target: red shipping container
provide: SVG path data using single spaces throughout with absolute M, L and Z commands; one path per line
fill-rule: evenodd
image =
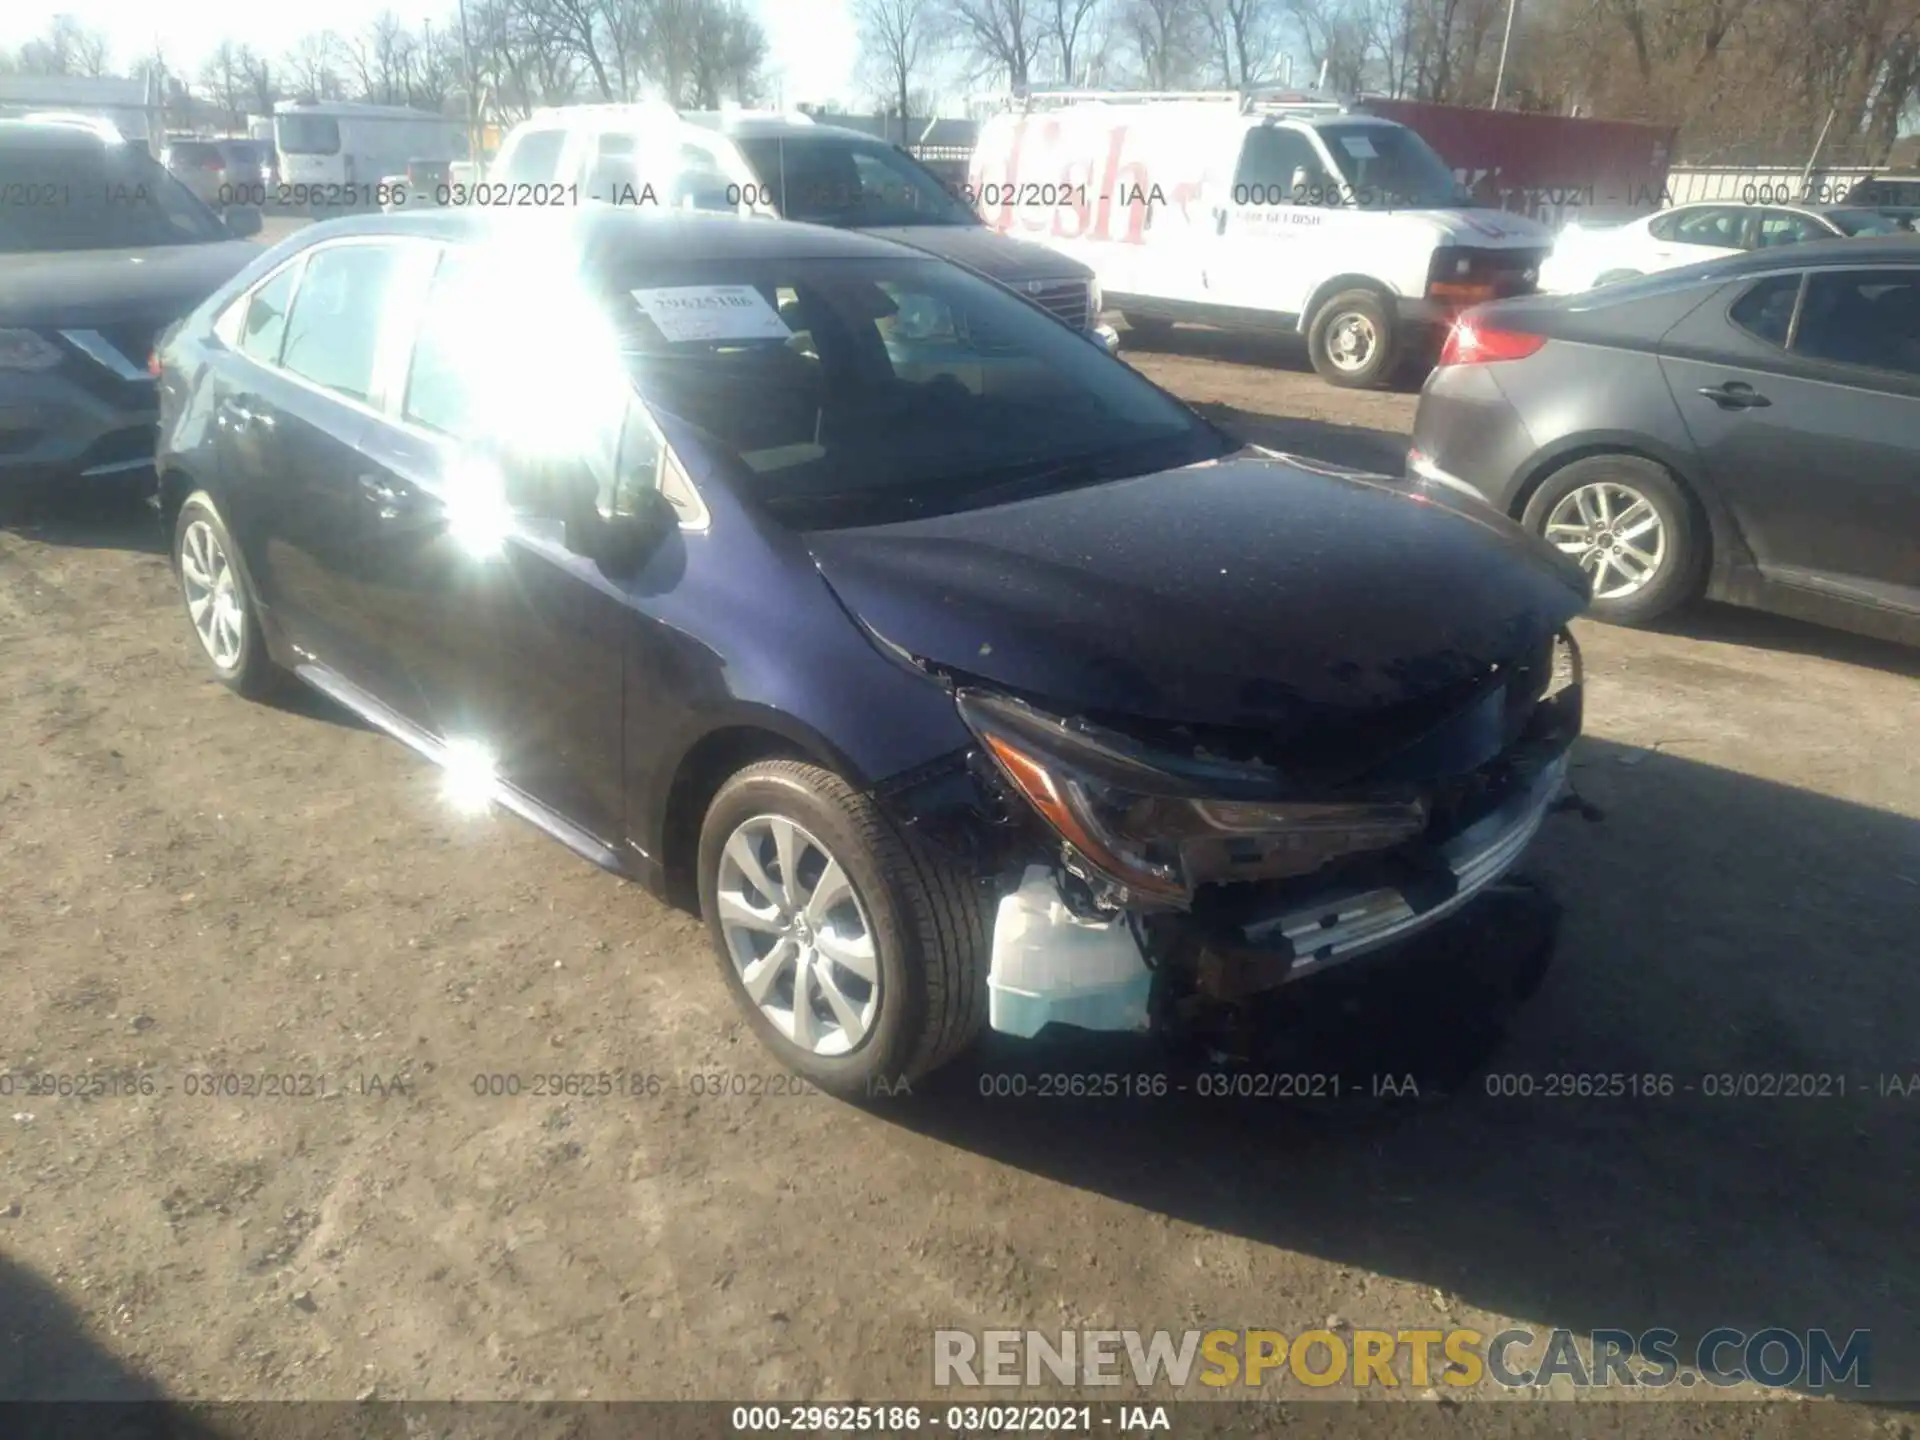
M 1531 215 L 1549 225 L 1580 218 L 1623 219 L 1655 210 L 1667 201 L 1666 180 L 1678 129 L 1623 122 L 1372 98 L 1358 106 L 1368 113 L 1402 123 L 1421 135 L 1485 205 Z

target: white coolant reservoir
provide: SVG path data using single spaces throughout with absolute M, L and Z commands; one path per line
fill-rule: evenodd
M 1050 1022 L 1101 1031 L 1146 1030 L 1150 972 L 1130 926 L 1123 918 L 1106 923 L 1083 921 L 1066 909 L 1050 870 L 1029 866 L 1018 891 L 1000 900 L 994 927 L 990 976 L 990 1025 L 997 1031 L 1029 1038 Z

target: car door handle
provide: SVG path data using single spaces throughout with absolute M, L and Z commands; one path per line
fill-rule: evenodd
M 378 474 L 363 474 L 358 477 L 358 483 L 364 496 L 377 507 L 381 520 L 393 520 L 418 507 L 410 491 L 391 484 Z
M 1771 406 L 1768 398 L 1754 391 L 1751 386 L 1740 382 L 1727 382 L 1719 386 L 1701 387 L 1697 393 L 1711 400 L 1725 410 L 1738 410 Z
M 256 426 L 270 430 L 274 428 L 275 421 L 272 415 L 263 411 L 257 411 L 238 403 L 229 403 L 223 409 L 223 415 L 234 428 L 241 429 Z

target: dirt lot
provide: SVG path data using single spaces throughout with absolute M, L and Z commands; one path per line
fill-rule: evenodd
M 1153 1068 L 1152 1052 L 1125 1044 L 993 1044 L 939 1084 L 864 1112 L 817 1097 L 698 1095 L 770 1069 L 732 1013 L 700 930 L 507 817 L 459 818 L 410 754 L 317 702 L 294 711 L 247 705 L 206 678 L 140 509 L 14 504 L 0 533 L 0 974 L 6 975 L 0 1116 L 0 1397 L 168 1392 L 204 1397 L 900 1397 L 930 1395 L 933 1328 L 1441 1326 L 1710 1327 L 1872 1329 L 1874 1388 L 1890 1397 L 1920 1394 L 1914 1231 L 1920 1100 L 1881 1097 L 1882 1078 L 1920 1073 L 1914 920 L 1920 915 L 1920 656 L 1763 618 L 1710 611 L 1663 635 L 1586 628 L 1591 703 L 1575 781 L 1605 820 L 1553 820 L 1532 865 L 1567 905 L 1559 962 L 1488 1070 L 1534 1096 L 1495 1099 L 1479 1077 L 1446 1102 L 1306 1110 L 1277 1101 L 985 1099 L 983 1075 Z M 1332 392 L 1291 356 L 1186 333 L 1141 367 L 1261 440 L 1354 464 L 1398 464 L 1413 399 Z M 476 1076 L 621 1068 L 662 1078 L 650 1099 L 481 1098 Z M 1670 1099 L 1544 1098 L 1549 1074 L 1672 1075 Z M 1826 1098 L 1708 1098 L 1706 1076 L 1843 1076 Z M 223 1073 L 326 1075 L 329 1099 L 190 1094 Z M 28 1096 L 28 1073 L 145 1075 L 152 1095 Z M 1752 1418 L 1684 1406 L 1644 1414 L 1660 1432 L 1754 1434 Z M 1896 1421 L 1821 1406 L 1838 1433 L 1898 1434 Z M 1465 1406 L 1450 1428 L 1492 1434 L 1492 1407 Z

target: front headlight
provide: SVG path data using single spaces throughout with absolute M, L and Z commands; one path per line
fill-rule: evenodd
M 61 364 L 64 357 L 60 349 L 33 331 L 25 329 L 0 329 L 0 370 L 41 371 L 52 369 Z
M 956 696 L 960 714 L 1012 785 L 1091 868 L 1130 892 L 1136 902 L 1183 905 L 1197 885 L 1216 882 L 1273 880 L 1307 874 L 1342 856 L 1386 849 L 1420 834 L 1428 822 L 1427 806 L 1419 798 L 1371 801 L 1289 798 L 1281 777 L 1263 767 L 1152 753 L 1113 732 L 1047 715 L 1019 701 L 967 689 Z

